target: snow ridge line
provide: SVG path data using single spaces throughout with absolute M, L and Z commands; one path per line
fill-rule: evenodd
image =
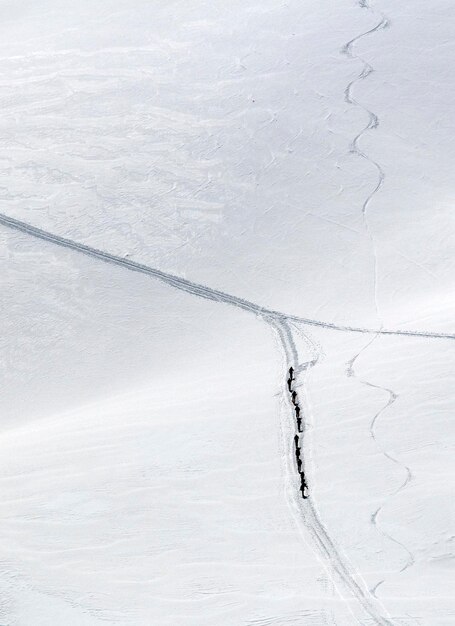
M 455 333 L 410 330 L 374 329 L 336 324 L 297 316 L 266 308 L 239 297 L 211 288 L 134 261 L 98 249 L 39 228 L 27 223 L 0 213 L 0 225 L 55 245 L 72 250 L 107 263 L 117 265 L 129 270 L 148 275 L 175 288 L 205 299 L 231 305 L 268 319 L 284 322 L 297 322 L 305 325 L 321 327 L 332 330 L 357 333 L 422 337 L 433 339 L 446 339 L 455 340 Z

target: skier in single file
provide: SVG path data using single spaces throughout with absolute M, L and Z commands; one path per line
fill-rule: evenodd
M 305 495 L 305 492 L 308 488 L 306 483 L 305 478 L 303 473 L 301 473 L 301 481 L 300 490 L 302 494 L 302 498 L 305 499 L 309 498 L 308 497 L 308 495 Z
M 294 437 L 295 449 L 296 453 L 296 457 L 299 458 L 300 456 L 299 438 L 298 435 L 295 435 Z
M 297 425 L 298 432 L 302 432 L 301 427 L 302 423 L 302 419 L 300 417 L 300 408 L 298 404 L 295 405 L 295 410 Z
M 289 377 L 287 381 L 289 392 L 293 391 L 292 390 L 292 383 L 294 379 L 294 370 L 291 366 L 289 369 Z

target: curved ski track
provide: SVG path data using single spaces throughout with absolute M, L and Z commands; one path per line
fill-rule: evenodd
M 359 142 L 362 136 L 367 132 L 379 126 L 379 117 L 356 100 L 352 94 L 353 86 L 357 83 L 364 80 L 374 72 L 374 68 L 360 56 L 353 53 L 353 48 L 356 42 L 367 36 L 380 30 L 388 28 L 390 22 L 383 14 L 378 24 L 367 31 L 355 37 L 345 44 L 341 49 L 341 53 L 346 55 L 348 58 L 359 61 L 363 64 L 363 68 L 358 76 L 349 82 L 345 90 L 345 101 L 349 104 L 358 107 L 368 115 L 368 124 L 356 135 L 351 143 L 350 152 L 362 158 L 375 167 L 378 175 L 378 179 L 376 184 L 365 200 L 362 206 L 362 217 L 367 235 L 371 243 L 373 254 L 373 288 L 375 308 L 378 319 L 380 319 L 377 292 L 378 279 L 377 276 L 377 257 L 375 240 L 368 221 L 367 212 L 368 207 L 372 199 L 378 192 L 384 183 L 385 179 L 385 174 L 381 166 L 367 154 L 360 149 Z M 365 0 L 361 0 L 358 5 L 362 8 L 370 9 L 369 3 Z
M 380 452 L 390 461 L 397 465 L 406 473 L 403 481 L 396 490 L 389 494 L 388 499 L 393 497 L 406 488 L 413 477 L 410 468 L 389 453 L 378 442 L 375 429 L 377 420 L 398 398 L 398 394 L 389 388 L 374 384 L 361 378 L 355 373 L 354 364 L 363 352 L 367 350 L 379 335 L 375 335 L 354 357 L 347 362 L 346 375 L 349 377 L 356 378 L 362 385 L 385 392 L 389 396 L 387 401 L 375 414 L 370 424 L 370 434 Z M 385 500 L 372 515 L 370 519 L 372 524 L 378 529 L 380 533 L 394 543 L 400 546 L 406 554 L 406 561 L 399 571 L 401 573 L 413 565 L 415 561 L 414 556 L 406 546 L 387 533 L 377 525 L 377 518 L 385 504 Z M 381 580 L 371 589 L 371 593 L 376 597 L 376 590 L 385 580 Z
M 380 14 L 381 18 L 377 24 L 367 31 L 353 38 L 342 47 L 341 52 L 351 59 L 359 61 L 363 64 L 363 68 L 359 75 L 348 84 L 345 90 L 345 102 L 362 109 L 368 116 L 368 123 L 355 137 L 351 144 L 350 151 L 373 165 L 377 171 L 378 178 L 376 184 L 365 200 L 362 206 L 362 215 L 366 231 L 371 243 L 373 252 L 374 284 L 374 300 L 376 312 L 379 322 L 381 317 L 379 310 L 377 294 L 377 286 L 378 282 L 377 273 L 378 266 L 375 240 L 368 221 L 367 212 L 370 202 L 379 191 L 385 180 L 385 174 L 380 164 L 359 148 L 359 142 L 362 136 L 369 131 L 379 126 L 379 119 L 377 115 L 358 102 L 352 95 L 353 86 L 357 83 L 364 80 L 374 72 L 374 68 L 360 56 L 353 52 L 354 45 L 361 39 L 378 31 L 389 27 L 389 20 L 384 14 Z M 362 379 L 355 373 L 354 364 L 359 357 L 377 338 L 382 333 L 380 329 L 374 336 L 347 364 L 346 375 L 355 378 L 362 384 L 370 388 L 381 390 L 388 394 L 388 400 L 374 415 L 370 425 L 370 434 L 378 449 L 386 458 L 400 467 L 406 474 L 402 484 L 388 497 L 393 497 L 406 488 L 408 484 L 412 479 L 412 473 L 409 467 L 401 462 L 386 451 L 377 441 L 375 429 L 377 421 L 382 414 L 395 402 L 398 396 L 393 390 L 372 383 Z M 406 562 L 399 571 L 403 572 L 414 564 L 414 556 L 406 546 L 381 529 L 377 523 L 377 518 L 385 503 L 385 502 L 371 515 L 371 522 L 380 532 L 384 536 L 401 547 L 406 554 Z M 380 580 L 370 591 L 375 598 L 378 587 L 383 584 L 385 580 Z M 360 0 L 359 6 L 370 10 L 369 0 Z

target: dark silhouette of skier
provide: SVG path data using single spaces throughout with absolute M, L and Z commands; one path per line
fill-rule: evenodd
M 297 425 L 298 432 L 302 432 L 301 425 L 302 427 L 302 420 L 300 417 L 300 408 L 298 404 L 295 405 L 295 409 Z
M 296 457 L 299 458 L 300 456 L 299 438 L 298 435 L 295 435 L 294 437 L 295 449 L 296 453 Z
M 294 379 L 294 370 L 291 366 L 289 369 L 289 377 L 287 381 L 289 392 L 293 391 L 292 390 L 292 383 Z
M 302 464 L 302 462 L 300 454 L 299 439 L 298 435 L 295 435 L 294 439 L 295 445 L 295 453 L 298 470 L 299 474 L 301 472 Z
M 302 498 L 305 499 L 309 498 L 307 497 L 309 496 L 305 494 L 305 492 L 308 488 L 305 479 L 303 472 L 301 475 L 301 481 L 300 490 L 302 494 Z
M 303 499 L 307 499 L 309 497 L 305 493 L 307 486 L 304 473 L 302 467 L 303 466 L 301 457 L 300 440 L 299 435 L 296 434 L 294 437 L 295 453 L 297 466 L 300 477 L 301 484 L 300 485 L 300 489 Z M 300 432 L 300 425 L 301 421 L 298 417 L 298 426 Z

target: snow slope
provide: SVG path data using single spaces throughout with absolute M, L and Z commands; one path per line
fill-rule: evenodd
M 451 31 L 454 12 L 450 2 L 310 2 L 171 2 L 107 0 L 96 2 L 0 1 L 0 196 L 2 375 L 0 446 L 1 514 L 0 623 L 24 626 L 40 624 L 225 624 L 448 625 L 455 620 L 448 582 L 453 556 L 450 503 L 452 464 L 449 444 L 453 395 L 454 338 L 452 173 L 455 157 L 450 97 L 453 91 Z M 297 370 L 296 388 L 304 416 L 303 455 L 310 499 L 300 499 L 293 444 L 296 425 L 284 378 L 290 364 Z

